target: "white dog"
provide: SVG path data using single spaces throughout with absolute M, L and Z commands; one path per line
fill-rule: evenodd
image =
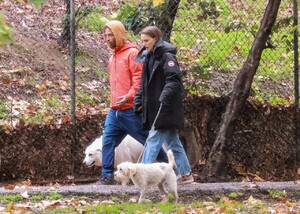
M 114 179 L 118 182 L 126 182 L 130 178 L 136 187 L 140 188 L 140 196 L 138 202 L 141 203 L 146 201 L 145 196 L 146 192 L 150 186 L 156 185 L 163 192 L 165 196 L 165 201 L 168 201 L 168 195 L 167 188 L 171 194 L 172 193 L 175 199 L 176 204 L 178 200 L 177 187 L 176 175 L 173 169 L 175 162 L 172 150 L 168 150 L 167 152 L 169 163 L 155 163 L 147 164 L 137 163 L 123 162 L 117 166 L 117 170 L 114 174 Z
M 143 150 L 143 145 L 141 144 L 129 135 L 127 135 L 123 140 L 118 147 L 115 148 L 115 162 L 114 160 L 115 168 L 119 164 L 126 161 L 133 162 L 137 162 Z M 90 167 L 94 165 L 102 167 L 102 136 L 98 138 L 97 138 L 86 148 L 85 153 L 85 157 L 83 161 L 84 164 Z

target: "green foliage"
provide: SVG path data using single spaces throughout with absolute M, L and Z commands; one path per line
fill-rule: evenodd
M 33 114 L 24 116 L 22 117 L 21 115 L 21 117 L 24 121 L 28 121 L 28 123 L 39 124 L 41 124 L 43 122 L 45 117 L 43 113 L 41 112 L 34 112 Z
M 52 200 L 56 200 L 65 198 L 61 194 L 53 192 L 52 192 L 45 194 L 41 194 L 31 195 L 29 199 L 25 198 L 20 194 L 10 194 L 0 195 L 0 203 L 4 204 L 8 204 L 13 202 L 13 203 L 30 200 L 34 201 L 45 200 L 43 199 Z
M 36 201 L 42 200 L 44 197 L 42 194 L 36 194 L 38 195 L 33 195 L 31 196 L 31 200 Z
M 107 21 L 107 20 L 104 16 L 104 14 L 102 8 L 99 6 L 95 7 L 87 7 L 81 10 L 80 9 L 77 15 L 76 16 L 81 20 L 78 20 L 78 27 L 88 31 L 101 31 L 104 25 Z
M 285 191 L 277 190 L 267 190 L 271 197 L 276 198 L 280 198 L 278 199 L 285 198 L 286 198 L 287 194 Z
M 88 54 L 83 52 L 78 52 L 75 57 L 75 60 L 79 68 L 80 67 L 87 67 L 95 69 L 97 69 L 99 66 L 95 64 L 95 62 L 91 55 Z
M 76 105 L 83 104 L 87 104 L 96 105 L 98 101 L 91 95 L 87 93 L 86 92 L 81 90 L 77 90 L 76 93 Z
M 234 192 L 232 193 L 231 194 L 230 192 L 229 197 L 233 199 L 237 199 L 243 197 L 244 195 L 244 193 L 240 192 Z
M 0 11 L 0 45 L 3 46 L 7 44 L 12 43 L 12 41 L 11 34 L 12 30 L 6 23 L 6 21 L 4 16 Z
M 7 204 L 13 202 L 19 202 L 25 199 L 19 194 L 6 194 L 4 195 L 0 195 L 0 203 Z
M 29 76 L 27 80 L 27 84 L 32 87 L 33 87 L 37 84 L 39 80 L 38 76 Z
M 49 0 L 29 0 L 29 4 L 30 3 L 34 4 L 37 9 L 40 9 L 41 4 L 46 2 Z
M 122 22 L 125 26 L 127 29 L 131 29 L 131 27 L 133 24 L 133 22 L 135 14 L 136 8 L 136 4 L 131 2 L 132 1 L 128 1 L 120 7 L 120 10 L 117 17 L 118 20 L 122 21 Z
M 145 27 L 150 25 L 154 25 L 156 20 L 160 20 L 160 17 L 163 16 L 166 10 L 166 3 L 161 4 L 155 7 L 153 7 L 153 5 L 152 1 L 146 1 L 142 3 L 138 4 L 133 1 L 129 1 L 127 2 L 121 6 L 120 11 L 118 14 L 117 19 L 123 22 L 124 24 L 126 29 L 134 32 L 134 35 L 136 35 Z M 167 21 L 169 20 L 165 20 L 163 21 Z
M 0 119 L 4 119 L 8 117 L 9 115 L 9 109 L 6 103 L 6 102 L 0 100 Z
M 97 68 L 96 71 L 97 74 L 99 78 L 108 79 L 109 75 L 107 71 L 103 71 L 101 68 Z
M 260 88 L 261 82 L 260 84 L 259 80 L 255 80 L 252 85 L 252 88 L 255 94 L 255 97 L 259 102 L 264 103 L 269 103 L 274 106 L 283 105 L 287 106 L 288 105 L 292 102 L 291 101 L 289 97 L 283 97 L 279 95 L 274 91 L 270 89 L 266 90 L 261 90 Z
M 63 195 L 60 194 L 55 192 L 51 192 L 49 193 L 44 197 L 49 200 L 54 200 L 63 199 L 64 198 Z
M 138 212 L 142 212 L 159 213 L 171 213 L 176 209 L 183 206 L 182 204 L 176 205 L 173 204 L 175 203 L 157 203 L 159 204 L 146 203 L 142 204 L 138 203 L 116 203 L 112 204 L 102 204 L 94 206 L 89 206 L 84 208 L 85 212 L 88 213 L 113 213 L 117 214 L 120 213 L 133 214 Z M 62 214 L 63 213 L 76 213 L 76 209 L 72 208 L 68 208 L 66 209 L 54 209 L 53 211 L 57 212 L 60 210 Z
M 64 106 L 65 105 L 61 102 L 60 102 L 59 98 L 59 94 L 49 94 L 46 98 L 45 100 L 46 104 L 46 106 L 50 108 L 51 110 L 51 108 L 55 108 Z

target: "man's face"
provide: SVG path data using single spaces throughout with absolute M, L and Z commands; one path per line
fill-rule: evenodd
M 115 37 L 111 30 L 109 29 L 111 28 L 106 27 L 104 31 L 104 34 L 105 40 L 107 44 L 111 49 L 115 49 L 116 47 L 116 42 Z

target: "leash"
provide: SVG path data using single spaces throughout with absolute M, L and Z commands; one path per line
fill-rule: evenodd
M 157 113 L 153 123 L 150 130 L 147 138 L 144 145 L 140 155 L 138 159 L 137 163 L 139 163 L 141 158 L 143 154 L 147 144 L 147 140 L 148 140 L 151 134 L 154 129 L 154 126 L 160 113 L 162 107 L 162 103 L 160 103 L 160 106 Z

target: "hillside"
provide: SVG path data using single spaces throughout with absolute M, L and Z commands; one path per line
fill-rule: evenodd
M 42 5 L 41 10 L 37 12 L 32 5 L 21 4 L 12 4 L 8 1 L 3 1 L 0 5 L 4 9 L 7 20 L 13 27 L 13 35 L 14 43 L 6 47 L 0 49 L 0 70 L 1 98 L 0 109 L 7 108 L 2 113 L 1 123 L 14 125 L 18 123 L 18 118 L 29 122 L 46 124 L 53 123 L 58 123 L 63 116 L 69 115 L 70 103 L 70 67 L 69 50 L 60 47 L 57 43 L 58 38 L 62 32 L 61 20 L 64 14 L 65 6 L 59 1 L 49 1 L 49 4 Z M 97 66 L 106 71 L 106 62 L 110 53 L 103 41 L 101 37 L 101 33 L 96 34 L 86 33 L 78 31 L 76 37 L 77 46 L 80 57 L 85 55 L 88 56 L 89 62 L 85 61 L 80 62 L 80 58 L 76 62 L 76 70 L 77 116 L 81 117 L 87 114 L 94 114 L 100 111 L 106 106 L 108 85 L 107 79 L 107 75 L 102 77 L 97 74 Z M 8 116 L 6 120 L 4 113 Z
M 12 3 L 8 1 L 2 1 L 0 5 L 13 29 L 14 44 L 0 49 L 0 82 L 1 86 L 0 119 L 0 123 L 9 126 L 15 126 L 20 118 L 24 122 L 45 124 L 60 123 L 62 116 L 67 122 L 70 109 L 70 56 L 69 50 L 58 45 L 58 41 L 63 31 L 62 22 L 65 11 L 65 5 L 59 0 L 50 0 L 47 4 L 43 4 L 40 10 L 36 10 L 32 5 Z M 106 109 L 108 105 L 108 78 L 106 64 L 111 51 L 107 49 L 100 30 L 96 32 L 90 32 L 77 29 L 76 38 L 77 51 L 76 56 L 76 112 L 78 117 L 99 112 Z M 213 96 L 223 96 L 229 94 L 231 90 L 238 71 L 226 72 L 219 70 L 211 73 L 208 78 L 203 78 L 199 73 L 184 71 L 184 82 L 186 87 L 199 94 L 207 93 Z M 277 93 L 274 95 L 293 102 L 293 86 L 291 82 L 287 81 L 275 84 L 272 78 L 262 78 L 258 76 L 259 91 Z M 104 14 L 111 15 L 118 6 L 118 1 L 107 3 L 100 1 L 84 1 L 75 5 L 82 8 L 90 6 L 94 7 L 100 2 Z M 203 91 L 193 90 L 193 86 L 199 88 L 200 84 Z

